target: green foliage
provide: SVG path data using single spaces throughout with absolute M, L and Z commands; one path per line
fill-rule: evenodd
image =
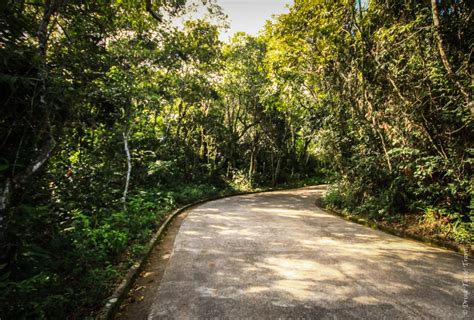
M 336 174 L 337 186 L 326 197 L 326 202 L 330 205 L 379 220 L 399 220 L 400 214 L 411 213 L 422 216 L 429 207 L 440 212 L 451 212 L 457 217 L 449 220 L 448 225 L 467 230 L 474 213 L 469 205 L 472 201 L 472 156 L 470 152 L 474 138 L 472 122 L 472 89 L 469 85 L 472 74 L 472 62 L 469 54 L 474 33 L 466 27 L 472 23 L 472 5 L 467 1 L 439 1 L 441 26 L 439 31 L 433 21 L 433 10 L 429 2 L 405 1 L 370 1 L 366 12 L 359 12 L 352 1 L 338 1 L 298 0 L 288 14 L 280 16 L 276 23 L 266 25 L 269 45 L 268 61 L 274 82 L 305 89 L 298 99 L 312 107 L 313 123 L 319 129 L 316 133 L 320 154 L 332 167 Z M 445 51 L 449 61 L 443 61 L 440 51 Z M 464 237 L 448 235 L 458 241 Z M 450 69 L 457 71 L 450 75 Z
M 474 240 L 474 222 L 472 219 L 468 222 L 464 221 L 462 215 L 456 212 L 449 212 L 444 209 L 436 209 L 429 207 L 425 211 L 424 215 L 421 217 L 420 222 L 421 226 L 431 233 L 436 235 L 438 237 L 452 239 L 460 243 L 472 243 Z
M 18 209 L 18 219 L 10 221 L 12 229 L 22 230 L 18 245 L 13 272 L 4 273 L 1 284 L 3 288 L 0 298 L 2 309 L 2 315 L 11 319 L 24 318 L 65 318 L 72 314 L 78 317 L 87 316 L 91 310 L 98 308 L 110 292 L 125 267 L 142 256 L 145 243 L 157 228 L 167 213 L 177 205 L 181 205 L 219 194 L 225 190 L 211 185 L 192 185 L 186 184 L 139 192 L 131 196 L 126 210 L 114 210 L 110 208 L 101 208 L 90 213 L 77 208 L 63 214 L 58 224 L 58 213 L 46 208 L 23 207 Z

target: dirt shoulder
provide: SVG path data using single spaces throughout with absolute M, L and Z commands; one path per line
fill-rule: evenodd
M 126 320 L 134 320 L 147 319 L 154 297 L 167 266 L 171 254 L 173 249 L 175 238 L 179 231 L 180 227 L 189 212 L 184 212 L 174 218 L 167 229 L 166 233 L 154 248 L 143 270 L 136 280 L 134 285 L 123 302 L 118 313 L 116 314 L 115 319 Z

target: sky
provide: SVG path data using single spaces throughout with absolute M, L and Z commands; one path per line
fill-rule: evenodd
M 257 35 L 260 30 L 262 30 L 265 24 L 266 20 L 271 19 L 274 14 L 286 13 L 290 10 L 286 7 L 293 5 L 293 0 L 216 0 L 223 10 L 228 16 L 228 21 L 231 27 L 225 33 L 221 32 L 220 39 L 223 41 L 228 41 L 231 36 L 238 31 L 242 31 L 252 35 Z M 369 0 L 361 0 L 362 6 L 363 8 L 367 8 Z M 203 10 L 198 10 L 197 17 L 203 14 Z
M 266 20 L 271 18 L 272 14 L 279 14 L 288 12 L 286 5 L 290 5 L 294 2 L 291 0 L 217 0 L 218 4 L 222 7 L 224 11 L 229 17 L 230 28 L 226 33 L 221 35 L 221 40 L 226 40 L 236 32 L 242 31 L 252 35 L 257 35 L 264 25 Z

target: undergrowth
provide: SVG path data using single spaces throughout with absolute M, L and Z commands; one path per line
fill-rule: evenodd
M 128 267 L 143 254 L 146 242 L 162 222 L 168 212 L 178 206 L 219 194 L 232 192 L 233 189 L 207 184 L 179 184 L 172 187 L 161 187 L 137 192 L 128 198 L 126 209 L 101 208 L 90 210 L 75 208 L 61 212 L 55 212 L 53 206 L 20 206 L 15 210 L 16 218 L 10 220 L 12 230 L 22 230 L 22 238 L 16 240 L 14 263 L 9 266 L 1 265 L 3 273 L 1 281 L 0 305 L 4 307 L 0 314 L 6 319 L 64 319 L 93 317 L 91 310 L 98 310 Z M 50 221 L 39 225 L 36 220 Z
M 451 241 L 461 244 L 474 243 L 474 213 L 470 207 L 464 211 L 457 211 L 458 207 L 454 206 L 450 206 L 445 203 L 439 203 L 436 207 L 414 197 L 412 200 L 400 198 L 390 189 L 374 190 L 367 191 L 353 183 L 351 184 L 340 183 L 331 187 L 323 199 L 323 203 L 330 208 L 341 210 L 346 213 L 366 218 L 375 221 L 383 222 L 398 228 L 403 228 L 418 235 Z

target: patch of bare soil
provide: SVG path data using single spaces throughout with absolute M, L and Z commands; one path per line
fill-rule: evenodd
M 175 238 L 185 217 L 188 215 L 186 211 L 173 219 L 165 234 L 153 250 L 146 264 L 144 269 L 140 274 L 125 300 L 122 304 L 119 311 L 114 319 L 127 320 L 132 320 L 147 319 L 150 309 L 152 305 L 155 292 L 159 286 L 173 249 Z

